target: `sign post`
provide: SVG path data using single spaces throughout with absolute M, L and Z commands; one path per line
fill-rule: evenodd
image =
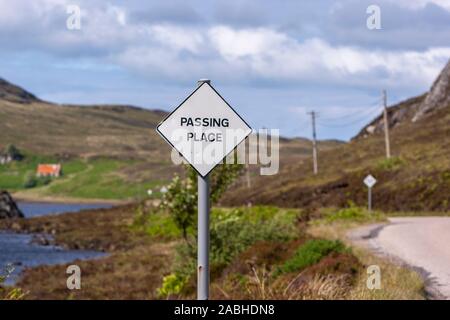
M 209 297 L 209 243 L 210 239 L 209 220 L 210 214 L 209 199 L 210 187 L 209 174 L 204 177 L 198 174 L 198 227 L 197 272 L 197 300 L 207 300 Z M 196 83 L 200 86 L 205 82 L 210 84 L 210 80 L 200 80 Z
M 210 80 L 200 79 L 195 91 L 190 95 L 171 113 L 157 126 L 157 131 L 198 173 L 198 226 L 197 299 L 206 301 L 209 297 L 209 242 L 210 184 L 209 173 L 251 133 L 251 128 L 218 93 L 211 85 Z
M 372 210 L 372 187 L 376 184 L 377 180 L 371 175 L 370 174 L 364 179 L 364 183 L 368 188 L 368 208 L 369 214 Z

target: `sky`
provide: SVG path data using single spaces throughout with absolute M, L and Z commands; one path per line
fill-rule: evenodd
M 88 104 L 129 104 L 151 109 L 172 110 L 194 90 L 198 78 L 212 79 L 212 84 L 254 129 L 263 128 L 279 129 L 282 136 L 311 137 L 311 120 L 307 112 L 314 110 L 318 113 L 317 134 L 319 139 L 349 139 L 381 111 L 381 90 L 387 89 L 389 105 L 427 91 L 450 57 L 450 0 L 328 0 L 306 1 L 290 0 L 276 1 L 224 0 L 158 1 L 36 0 L 0 0 L 0 77 L 19 85 L 46 100 L 59 103 Z M 379 29 L 368 28 L 366 20 L 374 18 L 373 11 L 366 12 L 371 4 L 379 7 Z M 80 9 L 80 28 L 72 28 L 74 16 L 73 5 Z

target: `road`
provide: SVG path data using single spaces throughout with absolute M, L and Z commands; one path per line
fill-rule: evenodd
M 370 235 L 369 239 L 370 245 L 378 251 L 400 259 L 409 265 L 423 270 L 427 277 L 429 283 L 427 287 L 432 292 L 436 292 L 446 299 L 450 299 L 450 217 L 403 217 L 401 218 L 390 218 L 390 224 L 369 230 Z

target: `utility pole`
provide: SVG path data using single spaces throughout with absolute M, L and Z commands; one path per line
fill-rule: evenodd
M 246 172 L 247 188 L 250 189 L 251 187 L 251 181 L 250 174 L 249 165 L 247 162 L 246 167 Z
M 383 90 L 383 102 L 384 110 L 383 114 L 384 118 L 384 122 L 385 140 L 386 156 L 388 160 L 391 156 L 390 147 L 389 125 L 388 120 L 387 100 L 387 97 L 386 90 Z
M 315 175 L 318 174 L 318 167 L 317 150 L 316 131 L 315 118 L 316 120 L 317 114 L 315 111 L 308 112 L 308 114 L 310 114 L 312 118 L 312 122 L 313 138 L 312 142 L 313 146 L 313 171 Z
M 210 181 L 209 176 L 202 177 L 199 173 L 198 178 L 198 249 L 197 274 L 197 300 L 208 300 L 209 296 L 209 247 L 210 237 L 209 226 L 210 206 L 209 202 L 210 192 Z M 205 82 L 210 84 L 210 80 L 202 79 L 197 82 L 198 86 L 202 85 Z

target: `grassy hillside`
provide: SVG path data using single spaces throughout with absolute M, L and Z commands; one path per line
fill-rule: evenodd
M 59 105 L 42 101 L 26 91 L 3 80 L 0 83 L 0 150 L 12 143 L 26 154 L 24 161 L 0 166 L 0 188 L 16 192 L 23 197 L 39 198 L 46 197 L 64 197 L 96 199 L 138 199 L 144 196 L 148 188 L 158 189 L 171 178 L 174 173 L 182 170 L 180 166 L 174 166 L 170 159 L 170 148 L 155 132 L 156 125 L 162 120 L 166 113 L 162 111 L 143 109 L 129 106 L 107 105 L 86 106 L 68 105 Z M 27 178 L 35 172 L 38 163 L 57 162 L 62 163 L 64 175 L 47 185 L 38 182 L 36 187 L 25 190 L 24 186 Z M 280 142 L 280 151 L 284 162 L 311 155 L 311 142 L 306 139 L 286 139 L 282 138 Z M 342 143 L 335 141 L 324 141 L 323 148 L 332 148 Z
M 373 188 L 374 207 L 389 210 L 450 210 L 450 105 L 416 122 L 407 121 L 391 130 L 391 146 L 393 158 L 385 160 L 384 136 L 382 132 L 354 140 L 350 143 L 335 149 L 319 152 L 319 173 L 316 177 L 312 173 L 312 164 L 310 159 L 298 159 L 282 167 L 279 174 L 272 176 L 255 176 L 250 190 L 242 181 L 240 186 L 229 192 L 223 201 L 224 204 L 241 204 L 249 202 L 261 204 L 274 204 L 286 207 L 317 207 L 333 205 L 342 206 L 351 201 L 361 205 L 366 205 L 367 191 L 362 181 L 365 176 L 370 173 L 378 179 L 378 184 Z

